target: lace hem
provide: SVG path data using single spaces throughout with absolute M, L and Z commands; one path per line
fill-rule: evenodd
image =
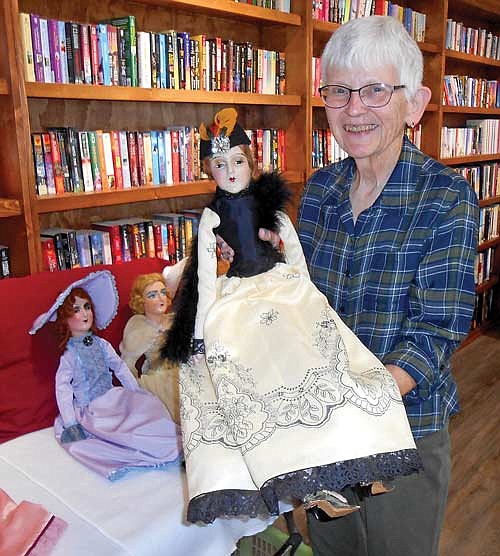
M 259 491 L 251 491 L 232 489 L 212 492 L 198 496 L 190 501 L 187 513 L 187 521 L 210 523 L 219 517 L 279 515 L 279 501 L 294 498 L 301 500 L 307 495 L 324 489 L 336 491 L 340 491 L 347 486 L 384 480 L 391 480 L 401 475 L 409 475 L 423 468 L 417 449 L 409 449 L 395 452 L 378 454 L 354 460 L 349 460 L 302 470 L 275 477 L 267 481 Z

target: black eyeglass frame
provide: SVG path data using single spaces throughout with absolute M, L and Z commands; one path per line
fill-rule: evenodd
M 371 83 L 357 89 L 352 89 L 343 85 L 333 84 L 327 84 L 322 86 L 318 88 L 319 95 L 325 105 L 333 109 L 338 109 L 343 108 L 349 104 L 353 92 L 358 92 L 361 101 L 366 107 L 371 108 L 382 108 L 388 105 L 392 97 L 394 91 L 406 88 L 406 85 L 391 85 L 381 82 L 376 83 Z M 392 88 L 391 93 L 386 103 L 382 105 L 376 106 L 371 106 L 365 103 L 365 102 L 361 96 L 360 91 L 366 88 L 375 85 L 381 85 Z M 331 106 L 327 104 L 324 98 L 321 93 L 325 88 L 335 86 L 349 91 L 349 95 L 346 103 L 341 106 Z

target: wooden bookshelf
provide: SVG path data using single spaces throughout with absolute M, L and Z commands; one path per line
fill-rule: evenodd
M 312 56 L 319 57 L 330 35 L 338 29 L 339 24 L 313 20 L 312 14 L 313 0 L 293 0 L 290 14 L 227 0 L 104 0 L 78 3 L 71 0 L 4 0 L 0 9 L 0 46 L 4 54 L 0 59 L 0 122 L 3 141 L 10 146 L 3 149 L 0 161 L 0 242 L 9 244 L 13 275 L 22 275 L 41 270 L 40 228 L 49 225 L 85 227 L 99 219 L 118 218 L 204 205 L 214 190 L 213 182 L 205 181 L 166 186 L 149 186 L 129 190 L 36 197 L 30 139 L 31 134 L 52 126 L 70 126 L 80 129 L 152 129 L 165 125 L 198 125 L 202 121 L 208 121 L 221 106 L 234 106 L 238 110 L 241 124 L 246 128 L 273 127 L 286 129 L 287 180 L 293 185 L 295 211 L 305 179 L 312 173 L 312 129 L 328 128 L 322 101 L 311 92 Z M 223 37 L 240 42 L 249 41 L 259 47 L 285 51 L 287 71 L 286 95 L 194 91 L 34 83 L 25 82 L 18 12 L 37 13 L 46 18 L 93 23 L 118 15 L 135 14 L 138 30 L 157 31 L 172 29 Z M 427 14 L 426 40 L 418 44 L 424 54 L 424 82 L 432 91 L 432 98 L 422 120 L 422 150 L 451 167 L 500 161 L 500 154 L 481 155 L 440 159 L 442 126 L 460 126 L 467 118 L 500 117 L 500 109 L 449 107 L 442 105 L 443 75 L 450 73 L 498 80 L 500 62 L 445 49 L 446 19 L 451 18 L 476 28 L 485 28 L 500 34 L 500 16 L 497 0 L 404 0 L 400 3 Z M 481 202 L 481 206 L 500 203 L 499 198 Z M 491 281 L 483 289 L 500 287 Z M 500 274 L 500 260 L 496 260 L 496 275 Z

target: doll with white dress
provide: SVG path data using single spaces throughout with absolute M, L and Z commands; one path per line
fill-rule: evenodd
M 221 516 L 251 516 L 282 513 L 298 500 L 318 507 L 347 485 L 369 484 L 416 472 L 421 466 L 398 388 L 383 364 L 365 347 L 329 305 L 327 299 L 312 283 L 295 229 L 284 210 L 290 194 L 278 175 L 257 175 L 247 136 L 236 120 L 237 114 L 233 108 L 220 111 L 210 126 L 200 126 L 202 164 L 217 183 L 215 197 L 202 214 L 198 232 L 174 302 L 176 316 L 162 352 L 165 357 L 182 362 L 180 369 L 181 422 L 189 492 L 188 520 L 210 522 Z M 233 260 L 225 275 L 217 276 L 216 235 L 221 236 L 235 251 Z M 276 233 L 282 238 L 282 251 L 258 237 L 261 227 Z
M 175 314 L 169 311 L 171 304 L 171 296 L 164 277 L 159 273 L 150 273 L 137 276 L 131 288 L 129 305 L 134 314 L 128 321 L 123 332 L 123 337 L 119 347 L 121 358 L 125 361 L 141 387 L 155 395 L 162 401 L 176 423 L 180 423 L 179 407 L 178 364 L 172 363 L 167 359 L 161 357 L 160 350 L 164 341 L 164 335 L 171 325 Z
M 58 297 L 49 310 L 38 317 L 30 331 L 32 335 L 49 321 L 54 321 L 61 339 L 60 346 L 62 353 L 55 379 L 56 398 L 59 412 L 54 424 L 56 439 L 64 449 L 80 462 L 110 480 L 116 480 L 131 470 L 143 470 L 162 467 L 180 459 L 181 446 L 178 428 L 157 398 L 140 388 L 124 361 L 118 355 L 109 342 L 97 335 L 97 328 L 104 329 L 116 315 L 118 304 L 118 296 L 113 275 L 106 270 L 92 273 L 68 286 Z M 122 385 L 113 387 L 111 370 Z

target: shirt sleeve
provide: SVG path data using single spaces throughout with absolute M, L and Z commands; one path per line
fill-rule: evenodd
M 55 378 L 55 385 L 57 405 L 62 419 L 64 428 L 77 424 L 73 402 L 73 393 L 72 382 L 73 378 L 74 358 L 70 351 L 67 349 L 61 357 Z
M 418 385 L 404 397 L 408 401 L 429 398 L 449 372 L 449 358 L 469 329 L 474 306 L 474 261 L 476 254 L 478 231 L 478 207 L 477 200 L 469 185 L 464 182 L 453 205 L 440 218 L 430 240 L 428 248 L 420 263 L 410 288 L 408 313 L 402 324 L 400 334 L 393 350 L 383 358 L 384 364 L 395 364 L 404 369 Z
M 113 371 L 124 388 L 133 391 L 141 391 L 141 389 L 132 373 L 125 362 L 118 355 L 110 343 L 102 338 L 100 338 L 105 350 L 108 365 Z

